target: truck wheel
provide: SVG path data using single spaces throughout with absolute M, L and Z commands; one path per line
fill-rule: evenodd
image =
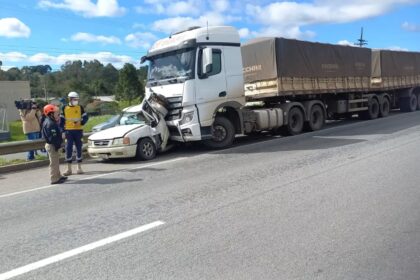
M 297 107 L 294 107 L 290 109 L 288 113 L 288 117 L 287 132 L 290 135 L 296 135 L 302 132 L 303 127 L 304 123 L 304 118 L 302 110 Z
M 387 117 L 389 115 L 390 109 L 390 103 L 388 99 L 389 98 L 384 97 L 380 106 L 379 118 L 380 117 Z
M 325 119 L 324 112 L 321 106 L 317 104 L 312 106 L 311 111 L 309 116 L 309 120 L 307 123 L 307 129 L 310 131 L 314 131 L 318 130 L 322 128 L 325 122 Z
M 417 102 L 418 106 L 417 104 L 417 110 L 420 110 L 420 94 L 418 94 L 417 97 Z
M 150 160 L 155 158 L 156 156 L 156 149 L 155 145 L 151 139 L 149 138 L 144 138 L 140 140 L 137 145 L 137 150 L 136 157 L 140 160 Z
M 203 141 L 207 147 L 214 149 L 220 149 L 225 148 L 231 146 L 234 140 L 235 136 L 235 129 L 231 121 L 224 117 L 216 117 L 211 130 L 212 132 L 212 139 Z
M 375 98 L 370 98 L 370 100 L 368 102 L 368 110 L 364 111 L 359 114 L 360 118 L 365 120 L 369 120 L 378 118 L 380 109 L 378 100 Z
M 413 94 L 409 97 L 400 98 L 399 103 L 401 112 L 412 112 L 416 111 L 418 105 L 417 100 L 417 96 Z

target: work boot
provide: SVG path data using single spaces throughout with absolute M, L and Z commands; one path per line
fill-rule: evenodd
M 77 169 L 76 173 L 79 174 L 83 174 L 84 173 L 81 167 L 81 163 L 78 163 L 77 165 Z
M 72 174 L 72 164 L 70 163 L 67 164 L 67 167 L 66 171 L 62 174 L 65 176 L 73 175 Z

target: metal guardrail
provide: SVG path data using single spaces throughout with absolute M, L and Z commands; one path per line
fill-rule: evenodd
M 0 146 L 0 155 L 14 154 L 17 153 L 26 152 L 31 150 L 35 150 L 44 148 L 46 142 L 42 139 L 38 139 L 36 140 L 31 140 L 17 141 L 5 143 L 1 143 Z M 86 143 L 86 140 L 89 136 L 93 134 L 92 132 L 88 133 L 84 133 L 83 137 Z

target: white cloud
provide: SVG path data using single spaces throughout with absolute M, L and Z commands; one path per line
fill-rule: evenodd
M 133 29 L 145 29 L 148 27 L 144 24 L 140 23 L 134 23 L 132 26 Z
M 140 32 L 136 32 L 138 33 L 133 33 L 126 36 L 125 39 L 126 43 L 130 46 L 136 48 L 141 48 L 148 49 L 151 47 L 152 43 L 158 39 L 156 36 L 151 33 L 147 32 L 144 33 Z
M 401 46 L 391 46 L 384 49 L 390 50 L 397 51 L 409 51 L 408 49 L 400 47 Z
M 250 30 L 247 28 L 242 28 L 238 30 L 239 36 L 242 38 L 248 38 L 251 34 Z
M 405 30 L 407 31 L 414 32 L 420 32 L 420 25 L 412 24 L 408 22 L 404 22 L 401 27 Z
M 211 1 L 210 4 L 212 7 L 214 11 L 222 12 L 227 11 L 230 7 L 229 1 L 227 0 L 213 0 L 215 1 Z
M 104 44 L 121 44 L 121 40 L 118 38 L 114 36 L 110 36 L 96 35 L 88 33 L 79 32 L 71 36 L 71 40 L 73 41 L 92 42 L 98 42 Z
M 89 0 L 65 0 L 62 2 L 57 2 L 49 0 L 42 0 L 38 2 L 39 7 L 44 8 L 52 8 L 69 10 L 82 15 L 85 17 L 112 17 L 121 16 L 126 13 L 126 8 L 120 7 L 117 0 L 97 0 L 96 4 Z
M 206 6 L 203 1 L 196 0 L 176 1 L 174 2 L 166 0 L 145 0 L 144 2 L 145 6 L 139 6 L 134 9 L 139 13 L 144 14 L 164 14 L 170 16 L 192 15 L 194 16 L 198 15 L 206 10 L 205 8 Z
M 227 15 L 220 14 L 216 12 L 209 12 L 197 18 L 187 17 L 178 17 L 168 18 L 156 21 L 152 25 L 152 29 L 156 31 L 163 32 L 168 34 L 182 30 L 186 29 L 193 26 L 205 26 L 207 25 L 212 26 L 223 25 L 227 23 L 239 20 L 239 18 Z
M 0 60 L 4 62 L 6 61 L 13 62 L 19 62 L 24 60 L 27 59 L 27 55 L 24 54 L 19 52 L 10 52 L 6 53 L 0 53 Z
M 90 61 L 97 60 L 104 64 L 112 63 L 116 68 L 122 68 L 125 63 L 131 63 L 135 65 L 139 65 L 139 61 L 129 56 L 121 55 L 117 55 L 110 52 L 87 53 L 71 54 L 63 54 L 58 56 L 54 56 L 44 53 L 38 53 L 31 56 L 22 53 L 16 52 L 10 52 L 8 53 L 0 53 L 0 59 L 3 63 L 10 62 L 28 62 L 34 64 L 64 65 L 67 61 L 83 60 Z
M 263 26 L 259 32 L 256 32 L 257 35 L 269 35 L 302 38 L 313 37 L 315 33 L 308 31 L 302 31 L 301 27 L 315 24 L 332 23 L 345 23 L 374 17 L 385 14 L 390 11 L 398 5 L 405 4 L 418 3 L 418 0 L 390 0 L 374 1 L 356 0 L 352 1 L 340 0 L 319 0 L 312 3 L 301 3 L 288 1 L 271 3 L 265 6 L 250 4 L 246 5 L 246 14 Z
M 337 42 L 338 45 L 349 46 L 354 46 L 354 44 L 347 40 L 341 40 Z
M 0 20 L 0 36 L 9 37 L 24 37 L 28 38 L 29 37 L 31 32 L 30 28 L 18 19 L 16 18 L 3 18 L 1 19 Z

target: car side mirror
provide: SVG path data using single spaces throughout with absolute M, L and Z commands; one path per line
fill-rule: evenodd
M 213 67 L 212 54 L 213 53 L 212 48 L 204 48 L 202 52 L 202 67 L 201 72 L 204 76 L 210 73 L 211 73 Z
M 153 128 L 157 126 L 158 122 L 156 120 L 152 120 L 150 124 L 151 128 L 152 126 Z

